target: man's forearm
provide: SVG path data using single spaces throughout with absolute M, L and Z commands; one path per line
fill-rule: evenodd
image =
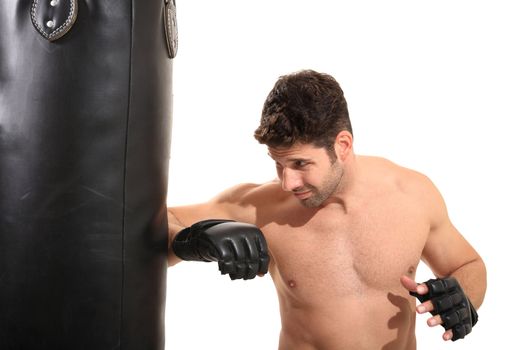
M 484 299 L 487 283 L 486 268 L 481 258 L 479 258 L 462 266 L 452 273 L 451 276 L 455 277 L 459 282 L 462 288 L 476 309 L 480 307 Z
M 183 260 L 174 254 L 172 247 L 173 240 L 174 240 L 177 233 L 181 231 L 185 227 L 176 216 L 171 208 L 168 208 L 168 226 L 169 230 L 168 249 L 168 266 L 172 266 L 178 263 Z

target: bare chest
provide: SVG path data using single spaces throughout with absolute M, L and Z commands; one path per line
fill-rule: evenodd
M 368 293 L 372 289 L 382 291 L 400 290 L 399 278 L 406 274 L 413 276 L 421 255 L 428 230 L 428 224 L 417 208 L 385 204 L 347 213 L 321 212 L 310 218 L 305 219 L 302 225 L 284 225 L 274 222 L 263 228 L 268 241 L 273 260 L 271 269 L 278 288 L 293 293 L 298 297 L 310 300 L 321 295 L 325 296 L 341 297 Z

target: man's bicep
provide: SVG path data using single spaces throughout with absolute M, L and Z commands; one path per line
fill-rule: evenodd
M 429 205 L 430 229 L 423 253 L 422 257 L 425 262 L 438 277 L 443 277 L 448 276 L 462 266 L 467 264 L 479 258 L 478 254 L 453 224 L 450 219 L 444 199 L 436 187 L 431 183 L 429 183 L 428 191 Z

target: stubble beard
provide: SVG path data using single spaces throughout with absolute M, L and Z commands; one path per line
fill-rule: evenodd
M 344 170 L 341 164 L 337 162 L 334 162 L 331 167 L 329 174 L 325 179 L 319 188 L 306 184 L 304 187 L 311 191 L 311 196 L 301 201 L 302 205 L 308 208 L 316 208 L 320 206 L 330 197 L 337 191 L 341 183 L 342 178 L 344 173 Z

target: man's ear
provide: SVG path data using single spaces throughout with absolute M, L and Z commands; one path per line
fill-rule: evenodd
M 351 154 L 353 153 L 353 137 L 351 133 L 346 130 L 342 130 L 344 131 L 339 132 L 335 139 L 334 144 L 334 149 L 339 159 L 343 161 Z

